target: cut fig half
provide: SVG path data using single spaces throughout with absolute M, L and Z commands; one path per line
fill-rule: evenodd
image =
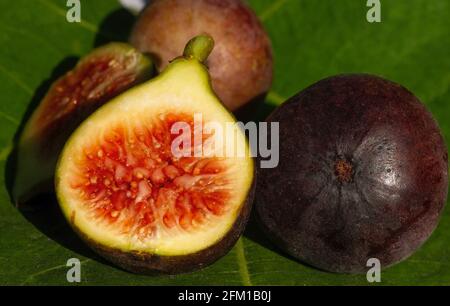
M 132 47 L 123 43 L 111 43 L 95 50 L 80 60 L 76 67 L 54 83 L 27 123 L 21 136 L 18 149 L 18 167 L 13 190 L 13 196 L 17 202 L 21 203 L 40 193 L 51 191 L 54 172 L 58 157 L 68 137 L 82 121 L 102 104 L 133 86 L 146 80 L 151 77 L 152 65 L 150 60 Z
M 190 42 L 183 57 L 177 59 L 158 77 L 132 89 L 103 106 L 85 121 L 75 132 L 66 144 L 57 167 L 56 178 L 57 195 L 61 208 L 73 228 L 95 251 L 124 269 L 138 273 L 151 273 L 155 272 L 176 273 L 195 270 L 210 264 L 228 252 L 240 236 L 247 221 L 253 199 L 254 173 L 253 159 L 248 155 L 194 154 L 198 147 L 198 143 L 189 147 L 183 156 L 174 153 L 174 143 L 179 137 L 193 139 L 200 136 L 202 148 L 212 148 L 209 152 L 215 152 L 222 146 L 249 151 L 249 145 L 242 130 L 225 129 L 225 125 L 236 122 L 234 118 L 222 105 L 211 88 L 207 69 L 201 63 L 212 49 L 212 39 L 201 35 Z M 224 128 L 223 137 L 199 130 L 198 116 L 202 117 L 201 128 L 211 122 Z M 186 133 L 175 132 L 179 123 L 192 128 Z M 232 141 L 215 141 L 219 139 Z

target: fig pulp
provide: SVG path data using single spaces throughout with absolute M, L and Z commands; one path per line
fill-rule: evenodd
M 206 33 L 212 36 L 217 44 L 207 62 L 211 76 L 213 88 L 219 97 L 229 110 L 234 111 L 240 108 L 250 101 L 268 91 L 272 83 L 273 65 L 270 41 L 257 17 L 251 9 L 240 0 L 157 0 L 151 2 L 140 15 L 131 34 L 130 43 L 143 52 L 147 52 L 155 56 L 158 70 L 162 70 L 168 65 L 170 60 L 179 55 L 183 50 L 185 42 L 195 35 Z
M 262 227 L 279 247 L 300 260 L 324 270 L 347 273 L 358 273 L 367 271 L 367 261 L 371 258 L 378 258 L 383 268 L 401 261 L 418 249 L 431 234 L 437 225 L 447 197 L 448 175 L 447 153 L 442 136 L 435 121 L 418 99 L 401 86 L 374 76 L 364 75 L 342 75 L 320 81 L 292 98 L 272 113 L 267 121 L 280 123 L 280 165 L 274 169 L 261 169 L 258 173 L 256 211 Z
M 79 126 L 65 146 L 58 165 L 56 175 L 57 196 L 62 210 L 73 228 L 95 251 L 120 267 L 136 273 L 151 273 L 155 272 L 176 273 L 198 269 L 210 264 L 228 252 L 242 233 L 250 211 L 253 195 L 254 175 L 253 160 L 248 156 L 235 156 L 208 154 L 187 154 L 180 156 L 174 153 L 173 145 L 179 137 L 190 140 L 199 137 L 204 140 L 200 147 L 217 149 L 225 145 L 233 149 L 248 149 L 248 143 L 242 131 L 227 131 L 223 139 L 235 139 L 233 142 L 217 142 L 219 133 L 202 131 L 202 126 L 210 122 L 220 126 L 235 122 L 234 118 L 222 105 L 211 89 L 207 69 L 202 64 L 214 45 L 209 36 L 198 36 L 187 45 L 184 56 L 173 61 L 164 72 L 154 79 L 132 89 L 103 106 Z M 185 134 L 176 132 L 178 123 L 190 127 Z M 186 153 L 191 153 L 199 148 L 196 144 L 188 147 Z M 199 124 L 198 115 L 202 118 Z
M 111 43 L 97 49 L 79 61 L 76 67 L 54 83 L 27 123 L 20 138 L 18 150 L 18 163 L 13 192 L 14 199 L 20 203 L 25 201 L 38 193 L 51 191 L 55 168 L 58 157 L 67 139 L 77 126 L 92 112 L 105 102 L 129 88 L 145 80 L 151 76 L 152 68 L 151 62 L 131 46 L 121 43 Z

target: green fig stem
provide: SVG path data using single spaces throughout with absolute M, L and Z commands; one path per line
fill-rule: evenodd
M 188 42 L 186 46 L 183 54 L 184 58 L 189 59 L 195 59 L 203 63 L 205 62 L 212 51 L 214 47 L 214 41 L 212 37 L 206 34 L 200 35 L 193 38 Z

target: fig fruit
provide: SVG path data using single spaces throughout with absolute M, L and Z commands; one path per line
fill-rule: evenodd
M 267 92 L 271 88 L 273 69 L 272 50 L 269 38 L 257 17 L 251 9 L 240 0 L 157 0 L 151 2 L 142 12 L 135 25 L 130 37 L 130 43 L 143 52 L 147 52 L 155 56 L 158 70 L 162 70 L 168 65 L 169 61 L 182 52 L 185 42 L 195 35 L 206 33 L 213 37 L 216 43 L 216 47 L 207 61 L 214 89 L 218 96 L 230 111 L 235 111 L 251 101 Z
M 198 36 L 191 40 L 185 50 L 184 56 L 176 59 L 157 77 L 126 92 L 102 107 L 81 124 L 66 144 L 57 167 L 56 178 L 57 197 L 64 214 L 75 231 L 98 253 L 124 269 L 137 273 L 149 274 L 160 272 L 171 274 L 196 270 L 214 262 L 229 251 L 241 234 L 247 221 L 252 202 L 254 185 L 254 169 L 253 160 L 248 154 L 234 155 L 207 154 L 205 149 L 219 150 L 225 146 L 231 150 L 250 150 L 244 132 L 236 129 L 225 129 L 225 125 L 236 122 L 234 118 L 222 105 L 210 86 L 208 71 L 202 64 L 213 47 L 213 42 L 210 36 Z M 220 134 L 218 129 L 207 133 L 205 128 L 209 122 L 221 127 L 225 134 Z M 192 145 L 178 143 L 179 137 L 189 141 L 194 140 Z M 180 147 L 188 154 L 178 155 L 174 149 Z M 178 127 L 184 125 L 191 128 L 178 132 Z M 199 148 L 203 149 L 203 154 L 194 154 Z M 200 144 L 195 141 L 196 136 L 203 140 Z
M 371 75 L 340 75 L 320 81 L 292 98 L 273 112 L 268 118 L 268 122 L 279 122 L 280 152 L 279 167 L 272 169 L 261 169 L 258 173 L 256 209 L 258 218 L 264 230 L 280 248 L 302 261 L 324 270 L 343 273 L 361 273 L 368 270 L 366 265 L 369 258 L 378 258 L 383 269 L 406 258 L 419 248 L 431 234 L 437 225 L 446 201 L 448 184 L 448 163 L 447 150 L 437 124 L 425 107 L 412 93 L 395 83 Z
M 13 196 L 17 202 L 21 203 L 42 192 L 47 192 L 52 190 L 55 167 L 59 155 L 67 139 L 77 126 L 90 114 L 101 105 L 113 97 L 133 86 L 149 78 L 153 69 L 150 60 L 128 44 L 120 43 L 111 43 L 93 51 L 79 61 L 76 67 L 54 83 L 26 124 L 19 140 L 17 168 L 13 190 Z

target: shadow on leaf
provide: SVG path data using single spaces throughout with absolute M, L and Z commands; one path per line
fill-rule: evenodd
M 261 226 L 255 214 L 255 208 L 254 206 L 251 217 L 248 223 L 245 231 L 243 236 L 266 249 L 270 250 L 272 252 L 277 254 L 277 255 L 298 263 L 304 266 L 314 270 L 323 271 L 319 269 L 310 265 L 310 264 L 300 261 L 284 251 L 269 239 L 268 235 L 263 231 Z
M 242 107 L 235 112 L 236 119 L 244 123 L 251 121 L 258 123 L 265 120 L 276 107 L 276 106 L 272 105 L 267 102 L 265 102 L 266 98 L 266 94 L 261 94 L 263 95 L 258 96 Z
M 66 221 L 58 205 L 55 195 L 51 194 L 46 194 L 35 197 L 27 203 L 27 205 L 19 209 L 23 216 L 39 230 L 49 238 L 66 248 L 85 257 L 93 259 L 97 261 L 104 262 L 103 260 L 87 247 L 79 237 L 75 234 Z
M 99 31 L 95 39 L 94 46 L 95 48 L 103 45 L 107 43 L 115 41 L 120 42 L 127 42 L 132 27 L 135 21 L 135 16 L 131 14 L 131 13 L 124 9 L 118 9 L 109 14 L 102 22 L 99 27 Z
M 11 204 L 15 202 L 12 195 L 12 191 L 15 179 L 15 175 L 17 167 L 17 158 L 18 150 L 17 146 L 25 126 L 27 122 L 54 82 L 74 67 L 78 61 L 78 57 L 73 56 L 69 56 L 59 63 L 52 72 L 51 76 L 40 84 L 38 88 L 36 89 L 32 98 L 28 105 L 24 115 L 16 132 L 13 139 L 13 149 L 7 160 L 5 170 L 5 184 L 11 200 Z

